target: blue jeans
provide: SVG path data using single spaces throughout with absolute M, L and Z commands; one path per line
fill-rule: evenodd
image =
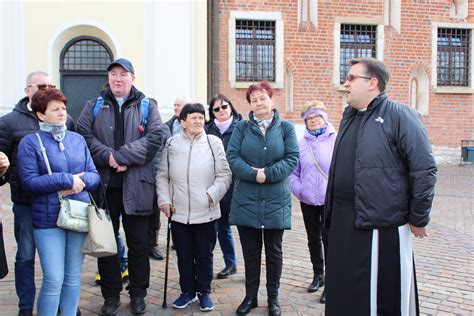
M 125 271 L 128 267 L 128 254 L 125 247 L 125 242 L 124 237 L 123 237 L 119 234 L 117 238 L 118 254 L 117 254 L 120 264 L 120 268 L 121 272 Z
M 28 206 L 17 204 L 13 204 L 14 222 L 14 233 L 17 246 L 17 251 L 15 261 L 15 286 L 17 295 L 19 299 L 19 309 L 33 309 L 36 291 L 34 275 L 34 268 L 36 247 L 34 239 L 31 212 L 31 208 Z
M 51 228 L 49 229 L 35 229 L 34 234 L 43 274 L 43 279 L 41 289 L 38 298 L 37 307 L 38 315 L 45 316 L 56 316 L 59 307 L 60 305 L 62 315 L 75 315 L 79 304 L 81 283 L 80 279 L 84 256 L 82 249 L 83 244 L 86 234 L 60 228 Z
M 229 213 L 222 212 L 222 215 L 220 219 L 218 219 L 217 224 L 218 238 L 220 247 L 223 253 L 223 256 L 226 267 L 231 266 L 236 264 L 236 257 L 235 253 L 233 237 L 230 225 L 229 224 Z

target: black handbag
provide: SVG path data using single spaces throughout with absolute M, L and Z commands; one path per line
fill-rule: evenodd
M 3 279 L 8 273 L 8 267 L 5 250 L 4 244 L 3 233 L 3 226 L 1 222 L 0 223 L 0 279 Z

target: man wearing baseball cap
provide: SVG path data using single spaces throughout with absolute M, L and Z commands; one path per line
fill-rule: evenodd
M 129 284 L 127 288 L 131 299 L 130 306 L 132 314 L 143 314 L 146 309 L 145 299 L 149 285 L 150 267 L 148 253 L 148 230 L 143 228 L 148 226 L 149 216 L 152 212 L 155 183 L 153 159 L 163 140 L 163 127 L 156 103 L 153 99 L 142 101 L 146 96 L 134 87 L 135 72 L 132 64 L 128 59 L 120 58 L 108 65 L 108 87 L 100 93 L 100 97 L 87 101 L 78 120 L 78 131 L 85 137 L 95 164 L 101 176 L 101 180 L 117 238 L 120 224 L 119 220 L 121 215 L 128 247 Z M 103 315 L 116 315 L 120 304 L 120 293 L 122 289 L 121 274 L 117 255 L 98 259 L 98 265 L 101 278 L 101 292 L 105 300 L 102 309 Z M 148 105 L 148 120 L 144 123 L 142 110 L 143 104 Z

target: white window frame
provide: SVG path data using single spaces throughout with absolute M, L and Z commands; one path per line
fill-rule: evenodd
M 256 83 L 257 82 L 241 81 L 236 81 L 236 38 L 235 34 L 236 28 L 236 20 L 275 21 L 275 81 L 271 82 L 274 89 L 284 89 L 284 36 L 283 21 L 281 12 L 239 11 L 231 11 L 230 14 L 228 24 L 228 71 L 229 75 L 228 78 L 231 88 L 248 88 L 249 85 Z
M 368 25 L 374 25 L 377 27 L 376 38 L 376 59 L 383 61 L 385 40 L 384 23 L 383 18 L 374 18 L 342 17 L 336 17 L 334 27 L 334 48 L 333 75 L 333 85 L 340 91 L 344 90 L 343 86 L 340 82 L 340 38 L 341 24 Z
M 460 24 L 456 23 L 436 22 L 432 22 L 432 45 L 431 76 L 431 80 L 433 87 L 435 93 L 442 94 L 450 94 L 454 93 L 465 94 L 474 94 L 474 23 L 466 23 Z M 456 86 L 437 86 L 437 64 L 438 46 L 437 42 L 438 38 L 438 28 L 447 28 L 470 29 L 471 36 L 470 43 L 471 44 L 470 51 L 469 61 L 470 65 L 470 79 L 469 86 L 462 87 Z

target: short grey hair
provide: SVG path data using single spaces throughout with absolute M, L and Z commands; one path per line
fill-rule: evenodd
M 43 71 L 34 71 L 36 72 L 32 72 L 27 76 L 26 81 L 26 85 L 29 85 L 34 77 L 36 76 L 49 77 L 49 74 Z

